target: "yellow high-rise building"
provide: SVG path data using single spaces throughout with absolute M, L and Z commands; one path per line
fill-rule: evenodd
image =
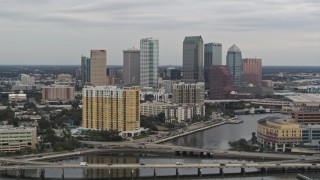
M 140 104 L 139 87 L 135 86 L 131 87 L 118 88 L 115 86 L 88 86 L 83 89 L 83 117 L 82 126 L 85 128 L 103 130 L 114 130 L 122 132 L 129 136 L 137 133 L 140 127 Z

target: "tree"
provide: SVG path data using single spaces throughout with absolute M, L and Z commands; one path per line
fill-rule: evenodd
M 170 130 L 174 128 L 175 126 L 175 124 L 173 123 L 168 123 L 164 125 L 166 126 L 164 127 L 166 127 Z
M 165 122 L 165 114 L 166 113 L 162 112 L 158 114 L 157 117 L 157 118 L 159 122 L 164 124 Z
M 252 144 L 258 144 L 258 142 L 257 137 L 255 132 L 252 132 L 252 136 L 251 140 Z
M 16 124 L 14 122 L 14 110 L 13 112 L 9 106 L 7 108 L 1 111 L 0 112 L 0 116 L 1 120 L 6 121 L 8 121 L 8 124 L 12 125 Z
M 39 129 L 47 129 L 51 127 L 50 122 L 44 119 L 40 119 L 38 122 Z
M 71 103 L 72 107 L 72 109 L 77 110 L 75 109 L 79 109 L 80 102 L 77 100 L 76 100 Z

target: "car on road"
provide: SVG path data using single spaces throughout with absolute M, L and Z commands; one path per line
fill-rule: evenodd
M 180 161 L 176 162 L 176 165 L 183 165 L 183 162 L 178 162 Z
M 145 165 L 145 163 L 140 163 L 140 165 Z
M 88 166 L 88 163 L 86 162 L 80 162 L 80 166 Z

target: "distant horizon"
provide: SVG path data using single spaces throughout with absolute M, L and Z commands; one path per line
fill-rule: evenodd
M 19 65 L 15 64 L 0 64 L 0 66 L 81 66 L 81 64 L 66 64 L 68 65 L 60 64 L 23 64 Z M 262 67 L 320 67 L 320 65 L 316 66 L 306 65 L 262 65 Z M 163 64 L 165 65 L 159 65 L 159 67 L 164 66 L 178 66 L 182 67 L 182 65 L 169 65 Z M 110 66 L 124 66 L 120 64 L 119 65 L 115 64 L 109 64 L 111 65 L 107 65 L 107 67 Z

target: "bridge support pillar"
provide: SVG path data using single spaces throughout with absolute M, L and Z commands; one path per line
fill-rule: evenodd
M 19 168 L 16 172 L 16 179 L 19 180 L 20 180 L 20 172 Z
M 287 168 L 283 167 L 282 166 L 282 171 L 283 173 L 287 173 Z
M 261 172 L 267 174 L 267 171 L 268 169 L 264 167 L 262 169 L 261 167 Z
M 23 178 L 25 177 L 25 169 L 21 169 L 20 172 L 20 177 Z
M 88 179 L 88 169 L 86 168 L 84 168 L 84 173 L 85 179 Z
M 154 169 L 153 173 L 153 177 L 156 178 L 156 169 Z
M 5 170 L 3 170 L 2 174 L 3 176 L 7 176 L 8 174 L 8 172 L 6 168 Z
M 223 168 L 220 167 L 219 170 L 219 174 L 220 176 L 224 176 L 224 173 Z
M 243 167 L 241 167 L 241 174 L 244 175 L 245 175 L 246 171 L 245 173 L 245 168 Z
M 200 168 L 198 168 L 198 176 L 201 177 L 202 175 L 202 169 Z
M 40 172 L 40 179 L 43 180 L 45 179 L 45 169 L 41 169 Z
M 131 169 L 131 179 L 135 178 L 134 177 L 134 169 Z
M 306 172 L 307 171 L 306 167 L 303 167 L 302 170 L 304 172 Z
M 62 168 L 62 175 L 61 176 L 62 180 L 64 180 L 64 168 Z
M 180 169 L 176 168 L 176 177 L 180 176 L 179 175 L 179 170 Z

